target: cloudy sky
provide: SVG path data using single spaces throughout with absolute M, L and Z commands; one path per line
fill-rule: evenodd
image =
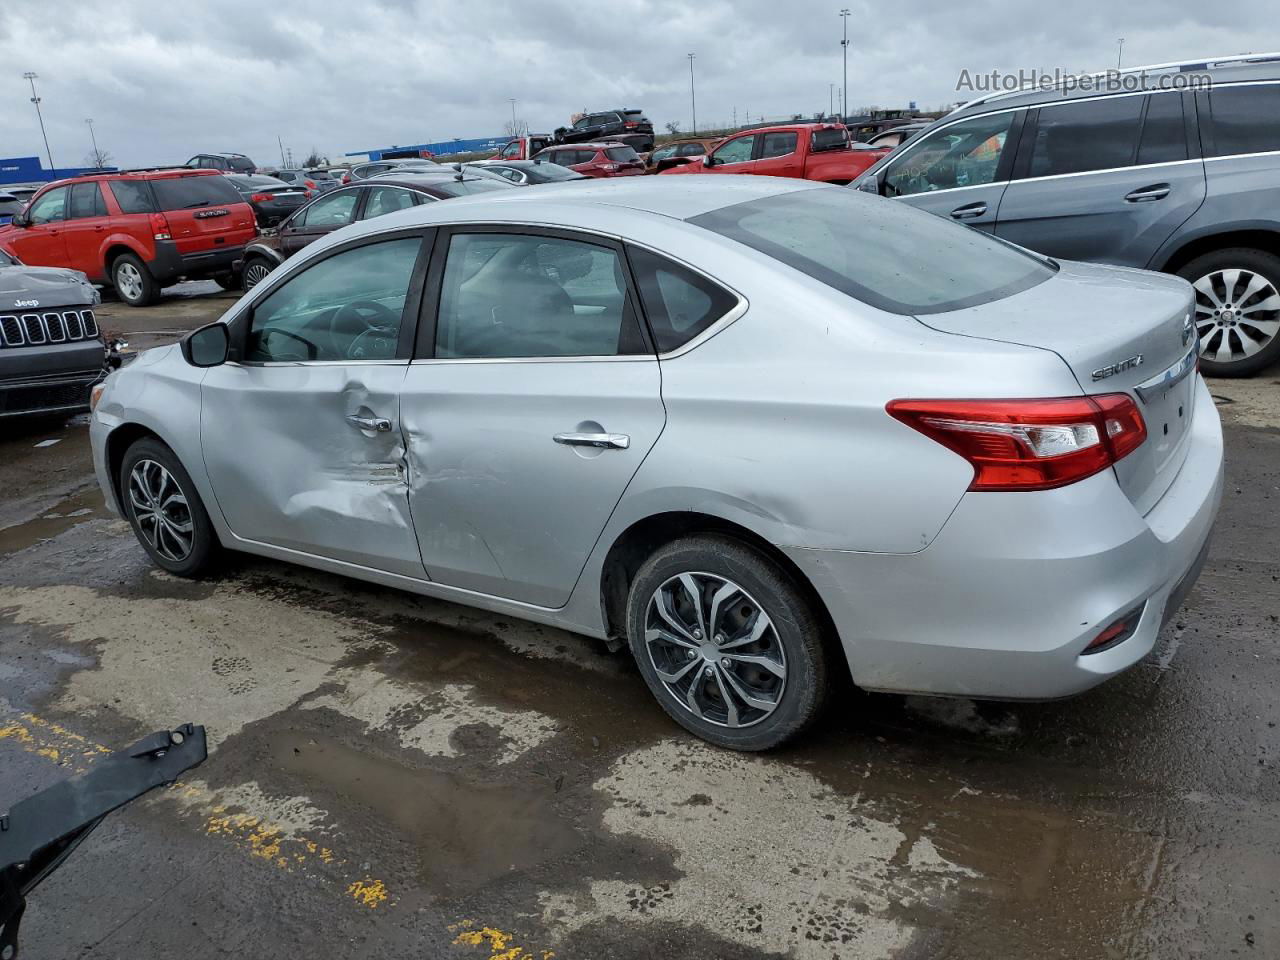
M 82 165 L 91 151 L 86 118 L 93 117 L 99 144 L 120 166 L 182 161 L 198 150 L 244 151 L 264 165 L 279 162 L 278 137 L 301 158 L 313 145 L 332 157 L 372 147 L 501 134 L 517 97 L 517 115 L 537 130 L 551 130 L 581 108 L 642 107 L 661 131 L 668 120 L 690 129 L 688 53 L 694 51 L 699 126 L 727 125 L 735 114 L 772 117 L 827 109 L 830 85 L 841 81 L 839 1 L 786 0 L 314 0 L 286 4 L 244 0 L 0 0 L 0 92 L 5 104 L 0 157 L 44 153 L 24 71 L 35 70 L 54 161 L 60 166 Z M 909 4 L 848 1 L 850 16 L 849 98 L 851 105 L 935 107 L 965 97 L 955 91 L 960 70 L 1101 70 L 1114 65 L 1121 36 L 1126 65 L 1280 48 L 1271 2 L 1174 0 L 1154 6 L 1087 0 L 1070 5 L 922 0 Z

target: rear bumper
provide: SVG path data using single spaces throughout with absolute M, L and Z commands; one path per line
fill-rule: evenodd
M 208 250 L 184 254 L 179 251 L 175 243 L 168 241 L 159 241 L 155 243 L 156 251 L 155 259 L 147 265 L 157 281 L 163 285 L 171 284 L 183 278 L 194 279 L 205 278 L 216 274 L 233 272 L 242 259 L 244 247 L 240 245 L 217 246 Z
M 1038 493 L 967 493 L 939 535 L 926 549 L 909 556 L 785 548 L 823 598 L 839 632 L 855 682 L 866 689 L 1002 699 L 1051 699 L 1077 694 L 1129 668 L 1151 652 L 1162 624 L 1175 613 L 1200 571 L 1223 492 L 1223 442 L 1219 417 L 1204 382 L 1199 380 L 1188 456 L 1173 484 L 1145 518 L 1133 508 L 1110 470 L 1068 487 Z M 1083 654 L 1085 646 L 1113 621 L 1142 604 L 1144 612 L 1130 638 L 1099 653 Z

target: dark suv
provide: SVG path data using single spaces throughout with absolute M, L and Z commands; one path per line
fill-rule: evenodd
M 647 153 L 653 149 L 654 133 L 652 124 L 640 109 L 620 109 L 585 114 L 579 118 L 568 128 L 560 127 L 553 132 L 556 143 L 581 143 L 606 140 L 625 144 L 632 147 L 637 153 Z
M 106 375 L 109 357 L 93 311 L 100 297 L 84 275 L 70 270 L 25 266 L 0 249 L 0 420 L 19 415 L 69 414 L 88 409 L 90 389 Z
M 854 185 L 956 220 L 1050 256 L 1163 271 L 1185 277 L 1195 289 L 1195 322 L 1202 371 L 1213 376 L 1251 376 L 1280 358 L 1280 55 L 1272 54 L 1206 62 L 1156 65 L 1094 79 L 1093 85 L 994 94 L 969 103 L 941 119 L 871 167 Z
M 217 170 L 221 172 L 248 175 L 256 174 L 258 169 L 255 163 L 245 154 L 224 152 L 200 154 L 193 157 L 184 165 L 190 168 Z

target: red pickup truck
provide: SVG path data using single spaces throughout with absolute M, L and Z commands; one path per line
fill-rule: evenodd
M 555 142 L 550 134 L 538 134 L 514 138 L 504 145 L 498 153 L 487 159 L 491 161 L 528 160 L 546 147 Z
M 850 144 L 846 128 L 842 124 L 819 123 L 799 123 L 746 130 L 725 139 L 702 160 L 662 171 L 661 175 L 718 174 L 743 174 L 788 177 L 842 184 L 851 182 L 889 151 Z

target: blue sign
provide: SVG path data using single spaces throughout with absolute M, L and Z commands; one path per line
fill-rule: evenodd
M 496 152 L 512 138 L 507 136 L 464 139 L 454 139 L 414 145 L 400 146 L 391 146 L 347 153 L 348 157 L 363 156 L 367 155 L 371 161 L 382 160 L 386 154 L 393 154 L 395 158 L 403 158 L 408 155 L 419 155 L 426 153 L 438 156 L 465 153 Z
M 94 172 L 94 168 L 60 168 L 51 171 L 43 169 L 39 157 L 0 158 L 0 184 L 13 184 L 42 183 Z M 103 170 L 115 170 L 114 166 Z

